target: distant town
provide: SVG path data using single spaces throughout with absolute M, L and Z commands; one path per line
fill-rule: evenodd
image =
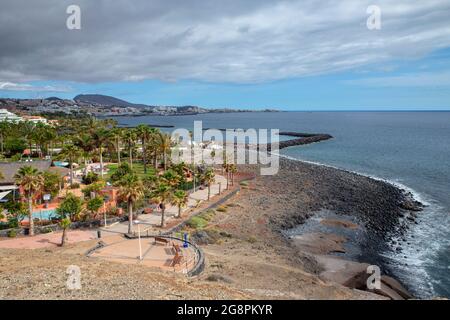
M 102 95 L 79 95 L 71 99 L 61 99 L 57 97 L 51 97 L 43 99 L 26 99 L 0 98 L 0 108 L 13 114 L 31 121 L 40 121 L 35 117 L 43 116 L 49 119 L 61 117 L 68 117 L 72 116 L 76 117 L 85 116 L 105 117 L 124 116 L 134 116 L 157 115 L 167 116 L 176 115 L 186 115 L 206 113 L 254 112 L 275 112 L 276 110 L 272 109 L 256 110 L 258 111 L 227 108 L 217 108 L 213 109 L 196 106 L 162 106 L 139 104 L 134 104 L 123 100 L 108 96 Z

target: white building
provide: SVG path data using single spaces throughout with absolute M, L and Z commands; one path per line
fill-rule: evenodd
M 23 118 L 13 113 L 12 113 L 5 109 L 0 109 L 0 122 L 6 121 L 7 122 L 18 122 L 23 121 Z
M 6 121 L 7 122 L 16 122 L 29 121 L 35 123 L 42 123 L 47 124 L 47 119 L 43 117 L 37 116 L 27 116 L 21 117 L 5 109 L 0 109 L 0 122 Z
M 43 117 L 39 116 L 24 116 L 23 119 L 23 121 L 27 121 L 32 122 L 36 124 L 37 123 L 42 123 L 47 124 L 47 119 Z

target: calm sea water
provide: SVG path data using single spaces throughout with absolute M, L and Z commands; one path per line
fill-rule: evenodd
M 283 149 L 281 153 L 287 156 L 337 167 L 388 180 L 412 191 L 418 199 L 429 205 L 421 215 L 420 223 L 414 226 L 409 235 L 409 243 L 399 255 L 385 254 L 395 267 L 393 271 L 394 275 L 408 285 L 408 289 L 420 297 L 443 296 L 450 297 L 450 131 L 450 112 L 284 112 L 282 113 L 239 113 L 165 117 L 124 117 L 116 118 L 122 125 L 136 125 L 142 123 L 168 125 L 192 129 L 194 120 L 203 120 L 203 127 L 222 128 L 272 128 L 282 130 L 332 134 L 335 139 L 306 146 L 300 146 Z

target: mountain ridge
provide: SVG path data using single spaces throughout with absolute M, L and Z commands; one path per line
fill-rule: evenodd
M 97 104 L 105 106 L 131 107 L 139 108 L 148 107 L 152 107 L 144 104 L 135 104 L 121 99 L 106 95 L 96 94 L 79 94 L 73 98 L 74 101 L 79 102 Z

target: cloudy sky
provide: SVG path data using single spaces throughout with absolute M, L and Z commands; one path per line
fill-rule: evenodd
M 177 105 L 192 104 L 214 107 L 230 106 L 245 108 L 275 107 L 288 110 L 375 109 L 450 109 L 450 0 L 414 1 L 410 0 L 274 1 L 252 0 L 55 0 L 0 0 L 0 96 L 41 98 L 54 95 L 70 99 L 80 93 L 95 93 L 111 95 L 136 103 Z M 66 27 L 67 7 L 74 4 L 81 8 L 81 30 L 70 30 Z M 367 7 L 377 5 L 381 11 L 381 30 L 369 30 Z

